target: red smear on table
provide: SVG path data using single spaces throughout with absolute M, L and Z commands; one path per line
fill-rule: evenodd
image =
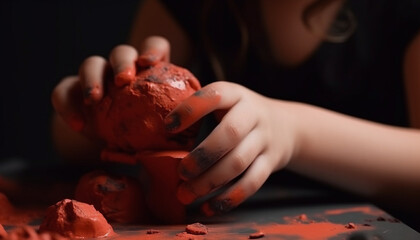
M 358 212 L 365 213 L 363 214 L 377 216 L 385 214 L 385 212 L 378 209 L 373 209 L 372 207 L 366 206 L 362 206 L 360 207 L 346 208 L 338 209 L 334 209 L 325 211 L 324 214 L 329 215 L 338 215 L 347 213 Z
M 280 224 L 271 224 L 263 225 L 258 227 L 260 231 L 264 232 L 266 236 L 274 235 L 280 237 L 293 236 L 299 239 L 324 240 L 336 236 L 354 231 L 354 229 L 347 228 L 342 224 L 327 222 L 315 222 L 311 223 L 302 223 Z M 369 229 L 365 225 L 360 228 Z

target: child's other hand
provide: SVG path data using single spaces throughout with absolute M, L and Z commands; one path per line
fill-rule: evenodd
M 141 66 L 148 66 L 156 64 L 159 61 L 169 61 L 170 55 L 170 47 L 168 41 L 161 37 L 153 36 L 146 39 L 139 55 L 137 51 L 134 47 L 126 45 L 119 45 L 112 50 L 108 60 L 99 56 L 91 56 L 84 60 L 80 67 L 78 76 L 70 76 L 63 79 L 54 89 L 52 95 L 52 103 L 56 111 L 73 130 L 87 134 L 90 130 L 87 124 L 88 119 L 84 115 L 82 110 L 86 106 L 98 103 L 104 97 L 104 82 L 107 74 L 114 74 L 114 81 L 117 86 L 123 86 L 134 80 L 137 64 Z
M 226 82 L 216 82 L 206 86 L 184 101 L 167 116 L 166 120 L 168 129 L 173 132 L 179 132 L 186 128 L 202 117 L 213 111 L 221 117 L 220 122 L 210 134 L 188 155 L 181 162 L 179 168 L 179 175 L 186 181 L 180 185 L 177 193 L 179 200 L 185 204 L 189 204 L 197 199 L 210 193 L 230 183 L 235 183 L 223 192 L 204 204 L 202 209 L 206 215 L 218 214 L 234 208 L 257 191 L 267 179 L 272 172 L 287 165 L 295 151 L 296 139 L 296 133 L 293 118 L 293 114 L 289 114 L 287 103 L 265 97 L 237 84 Z

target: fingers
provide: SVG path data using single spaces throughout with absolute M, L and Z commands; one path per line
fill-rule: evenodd
M 217 82 L 208 85 L 199 90 L 179 104 L 165 119 L 165 124 L 168 131 L 175 133 L 183 131 L 195 122 L 209 113 L 217 109 L 226 109 L 231 107 L 239 101 L 241 97 L 241 92 L 235 88 L 232 87 L 233 83 Z
M 123 86 L 130 83 L 135 80 L 136 70 L 136 60 L 138 56 L 137 50 L 133 47 L 126 45 L 121 45 L 114 48 L 111 53 L 109 58 L 111 66 L 114 71 L 115 77 L 115 85 L 119 87 Z
M 107 67 L 107 62 L 104 58 L 97 56 L 93 56 L 86 59 L 82 64 L 79 70 L 80 82 L 82 89 L 84 101 L 87 104 L 91 104 L 100 101 L 102 98 L 104 93 L 103 88 L 104 90 L 104 81 L 106 73 Z
M 196 200 L 196 199 L 206 195 L 214 191 L 228 183 L 245 171 L 263 150 L 263 145 L 259 144 L 260 140 L 258 131 L 254 130 L 249 133 L 249 134 L 239 145 L 219 161 L 211 168 L 198 178 L 182 183 L 179 187 L 177 193 L 178 200 L 184 204 L 189 204 Z
M 157 62 L 162 61 L 169 62 L 170 60 L 170 46 L 169 42 L 165 38 L 158 36 L 152 36 L 147 38 L 144 42 L 143 47 L 140 53 L 140 55 L 138 59 L 138 64 L 143 67 L 152 66 L 156 64 Z
M 232 108 L 224 117 L 223 119 L 205 140 L 204 140 L 190 153 L 186 157 L 182 159 L 179 165 L 179 169 L 180 177 L 185 180 L 193 179 L 205 171 L 241 142 L 246 137 L 247 139 L 249 134 L 256 124 L 256 117 L 251 117 L 245 121 L 243 116 L 247 114 L 245 111 L 246 108 L 239 103 Z
M 248 198 L 257 192 L 268 178 L 270 176 L 272 167 L 266 165 L 269 161 L 265 158 L 269 157 L 261 153 L 255 160 L 246 172 L 242 178 L 226 191 L 220 195 L 203 204 L 201 209 L 204 214 L 208 216 L 211 216 L 225 213 L 236 207 Z
M 71 76 L 63 79 L 53 90 L 51 98 L 54 109 L 73 130 L 79 132 L 84 128 L 84 121 L 83 116 L 79 109 L 83 103 L 82 100 L 82 91 L 79 84 L 79 78 L 76 76 Z

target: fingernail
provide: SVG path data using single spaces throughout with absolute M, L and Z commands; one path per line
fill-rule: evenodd
M 84 91 L 83 92 L 84 99 L 84 103 L 89 105 L 90 104 L 99 99 L 99 93 L 100 95 L 99 87 L 95 86 L 96 87 L 86 87 Z
M 160 58 L 156 51 L 147 51 L 139 56 L 138 60 L 138 64 L 143 67 L 153 66 L 157 64 L 160 60 Z
M 115 84 L 117 87 L 121 87 L 129 84 L 135 80 L 135 72 L 133 68 L 128 68 L 119 73 L 115 76 Z
M 179 114 L 175 113 L 172 113 L 166 117 L 164 121 L 165 125 L 165 128 L 169 131 L 173 131 L 177 129 L 181 124 L 180 118 Z
M 209 202 L 202 206 L 202 210 L 206 215 L 209 214 L 209 216 L 217 215 L 222 214 L 228 212 L 234 208 L 234 205 L 233 205 L 231 200 L 229 199 L 222 199 L 218 200 L 213 200 Z
M 210 153 L 203 148 L 199 147 L 195 149 L 184 158 L 179 166 L 180 177 L 184 179 L 192 179 L 196 177 L 201 173 L 205 171 L 209 168 L 222 157 L 222 152 Z
M 178 188 L 177 193 L 177 197 L 180 202 L 185 205 L 191 204 L 197 197 L 191 190 L 192 189 L 185 184 L 181 184 Z

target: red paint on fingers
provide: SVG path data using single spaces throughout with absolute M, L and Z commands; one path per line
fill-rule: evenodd
M 136 72 L 134 67 L 128 67 L 121 72 L 116 75 L 115 78 L 115 84 L 117 87 L 121 87 L 129 84 L 134 81 L 135 81 L 135 76 Z
M 185 205 L 192 203 L 197 197 L 186 185 L 187 184 L 181 184 L 178 188 L 177 193 L 177 197 L 180 202 Z
M 95 102 L 99 102 L 102 97 L 102 88 L 98 85 L 94 84 L 96 85 L 90 86 L 86 86 L 83 92 L 84 99 L 84 103 L 88 105 L 92 104 Z
M 138 57 L 138 64 L 142 67 L 154 66 L 155 65 L 159 62 L 163 60 L 164 56 L 164 53 L 154 49 L 151 49 L 146 51 Z
M 246 199 L 246 193 L 244 189 L 240 187 L 237 187 L 222 196 L 218 197 L 217 198 L 203 204 L 201 208 L 201 211 L 207 216 L 212 216 L 225 213 L 231 210 L 236 207 Z
M 190 126 L 195 122 L 207 114 L 216 109 L 221 100 L 221 96 L 218 92 L 213 89 L 203 89 L 196 92 L 177 106 L 174 111 L 165 118 L 165 123 L 169 131 L 173 132 L 177 132 L 182 130 Z

